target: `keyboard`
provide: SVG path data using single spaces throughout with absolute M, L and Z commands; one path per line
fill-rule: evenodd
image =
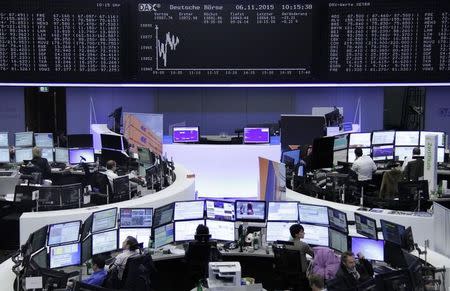
M 12 176 L 13 172 L 9 171 L 0 171 L 0 176 L 6 177 L 11 176 Z

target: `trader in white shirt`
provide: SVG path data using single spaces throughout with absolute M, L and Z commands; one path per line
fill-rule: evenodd
M 106 166 L 107 170 L 106 171 L 106 175 L 108 179 L 111 186 L 111 189 L 113 189 L 113 181 L 114 179 L 119 177 L 116 172 L 117 168 L 117 164 L 114 160 L 111 160 L 107 161 Z M 141 179 L 132 172 L 128 174 L 128 175 L 130 179 L 130 185 L 132 190 L 136 190 L 139 180 Z
M 356 158 L 352 166 L 352 170 L 358 175 L 358 181 L 367 181 L 372 180 L 372 174 L 377 170 L 377 166 L 376 165 L 370 156 L 363 156 L 363 152 L 361 148 L 357 147 L 354 151 Z

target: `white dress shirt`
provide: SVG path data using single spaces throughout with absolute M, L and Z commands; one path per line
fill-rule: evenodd
M 372 178 L 372 173 L 377 170 L 377 167 L 373 160 L 368 156 L 363 155 L 355 160 L 352 167 L 352 170 L 356 172 L 358 176 L 358 181 L 364 181 L 371 180 Z

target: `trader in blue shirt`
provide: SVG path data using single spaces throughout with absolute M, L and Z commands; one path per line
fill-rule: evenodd
M 107 275 L 107 270 L 105 270 L 105 259 L 101 256 L 97 255 L 92 257 L 92 268 L 94 272 L 90 277 L 81 282 L 86 283 L 92 285 L 101 286 Z

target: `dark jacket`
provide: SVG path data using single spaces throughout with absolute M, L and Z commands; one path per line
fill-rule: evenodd
M 34 157 L 31 161 L 31 162 L 36 168 L 41 174 L 42 172 L 42 178 L 45 179 L 50 179 L 51 173 L 51 169 L 47 159 L 39 157 Z
M 373 275 L 373 270 L 372 266 L 369 261 L 364 259 L 360 259 L 356 265 L 356 269 L 360 275 L 359 280 L 356 280 L 354 276 L 348 271 L 345 265 L 341 264 L 336 274 L 336 279 L 339 279 L 342 287 L 349 288 L 353 288 L 358 285 L 370 279 Z

